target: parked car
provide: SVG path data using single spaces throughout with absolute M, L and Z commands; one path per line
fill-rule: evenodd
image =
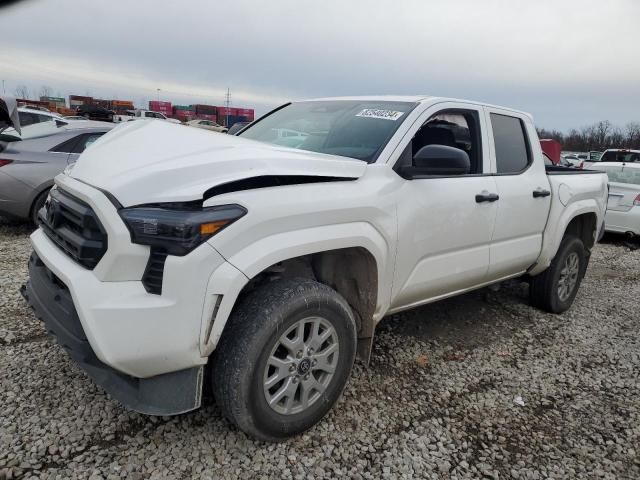
M 72 115 L 68 115 L 70 116 L 63 116 L 62 118 L 65 120 L 86 120 L 86 118 L 82 116 Z
M 607 232 L 623 233 L 630 237 L 640 236 L 640 163 L 610 162 L 602 162 L 597 165 L 598 170 L 602 170 L 607 174 L 609 181 L 609 191 L 607 208 L 605 220 L 605 228 Z
M 640 150 L 622 149 L 607 149 L 600 158 L 599 162 L 623 162 L 627 163 L 634 162 L 640 162 Z
M 129 110 L 121 114 L 117 114 L 113 116 L 113 121 L 117 123 L 141 119 L 158 119 L 167 121 L 171 123 L 181 124 L 179 120 L 167 117 L 163 114 L 159 112 L 149 111 L 151 110 L 135 109 L 137 110 Z
M 585 162 L 585 168 L 599 168 L 599 164 L 602 162 L 636 162 L 640 161 L 640 150 L 626 149 L 607 149 L 598 156 L 596 155 L 591 156 L 589 161 Z
M 70 164 L 75 162 L 84 149 L 113 127 L 107 124 L 97 127 L 70 129 L 63 129 L 47 136 L 14 142 L 0 142 L 0 215 L 22 219 L 30 219 L 35 223 L 37 213 L 44 203 L 55 176 L 60 173 Z
M 208 130 L 222 133 L 226 133 L 228 131 L 227 127 L 222 126 L 215 122 L 209 120 L 201 119 L 194 119 L 185 123 L 188 125 L 194 127 Z
M 251 123 L 252 122 L 236 122 L 231 126 L 227 132 L 227 134 L 231 135 L 235 135 L 239 132 L 245 127 Z
M 86 105 L 81 105 L 76 108 L 76 112 L 78 116 L 82 116 L 86 119 L 111 122 L 113 121 L 114 112 L 113 111 L 97 105 L 89 104 L 84 104 Z
M 81 117 L 81 121 L 70 121 L 57 114 L 50 112 L 35 111 L 22 107 L 17 107 L 17 113 L 21 128 L 19 132 L 14 128 L 6 128 L 0 135 L 0 141 L 11 142 L 19 140 L 27 140 L 46 136 L 68 130 L 103 126 L 103 123 L 91 121 Z
M 125 123 L 84 153 L 71 171 L 57 176 L 47 204 L 38 217 L 41 227 L 30 237 L 34 248 L 24 297 L 73 358 L 96 383 L 129 408 L 152 415 L 178 414 L 200 407 L 203 384 L 209 382 L 222 413 L 251 437 L 272 441 L 298 434 L 316 424 L 336 402 L 348 379 L 356 353 L 368 362 L 376 324 L 387 315 L 508 279 L 521 278 L 529 281 L 532 304 L 558 314 L 571 307 L 586 269 L 591 250 L 603 229 L 607 190 L 606 174 L 545 165 L 533 121 L 528 114 L 505 108 L 434 97 L 353 97 L 289 103 L 255 122 L 237 136 L 214 135 L 161 122 Z M 297 148 L 285 148 L 283 131 L 294 132 Z

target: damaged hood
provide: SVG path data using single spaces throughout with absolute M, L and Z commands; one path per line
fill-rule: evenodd
M 124 123 L 99 139 L 84 152 L 68 174 L 72 177 L 110 193 L 125 207 L 151 203 L 189 201 L 203 199 L 203 193 L 211 188 L 241 179 L 269 175 L 298 176 L 319 176 L 343 178 L 358 178 L 364 174 L 367 164 L 358 160 L 277 146 L 187 126 L 158 121 L 139 121 Z

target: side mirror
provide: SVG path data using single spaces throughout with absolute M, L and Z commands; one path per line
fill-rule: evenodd
M 451 176 L 464 175 L 470 173 L 470 160 L 468 154 L 463 150 L 453 147 L 441 145 L 428 145 L 421 148 L 413 157 L 413 165 L 409 166 L 401 167 L 399 172 L 402 177 L 408 179 L 418 178 L 426 176 Z

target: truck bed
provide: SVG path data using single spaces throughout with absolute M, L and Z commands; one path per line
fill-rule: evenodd
M 545 168 L 547 175 L 563 175 L 586 174 L 600 174 L 605 172 L 595 170 L 583 169 L 579 169 L 568 167 L 561 166 L 557 165 L 550 166 L 546 165 Z

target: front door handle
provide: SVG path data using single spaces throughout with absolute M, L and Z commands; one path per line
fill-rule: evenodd
M 551 191 L 540 188 L 537 188 L 537 189 L 533 191 L 533 197 L 535 198 L 546 197 L 551 195 Z
M 489 193 L 489 192 L 485 190 L 480 193 L 481 194 L 476 194 L 475 199 L 477 203 L 488 202 L 494 202 L 498 200 L 499 199 L 499 195 L 495 193 Z

